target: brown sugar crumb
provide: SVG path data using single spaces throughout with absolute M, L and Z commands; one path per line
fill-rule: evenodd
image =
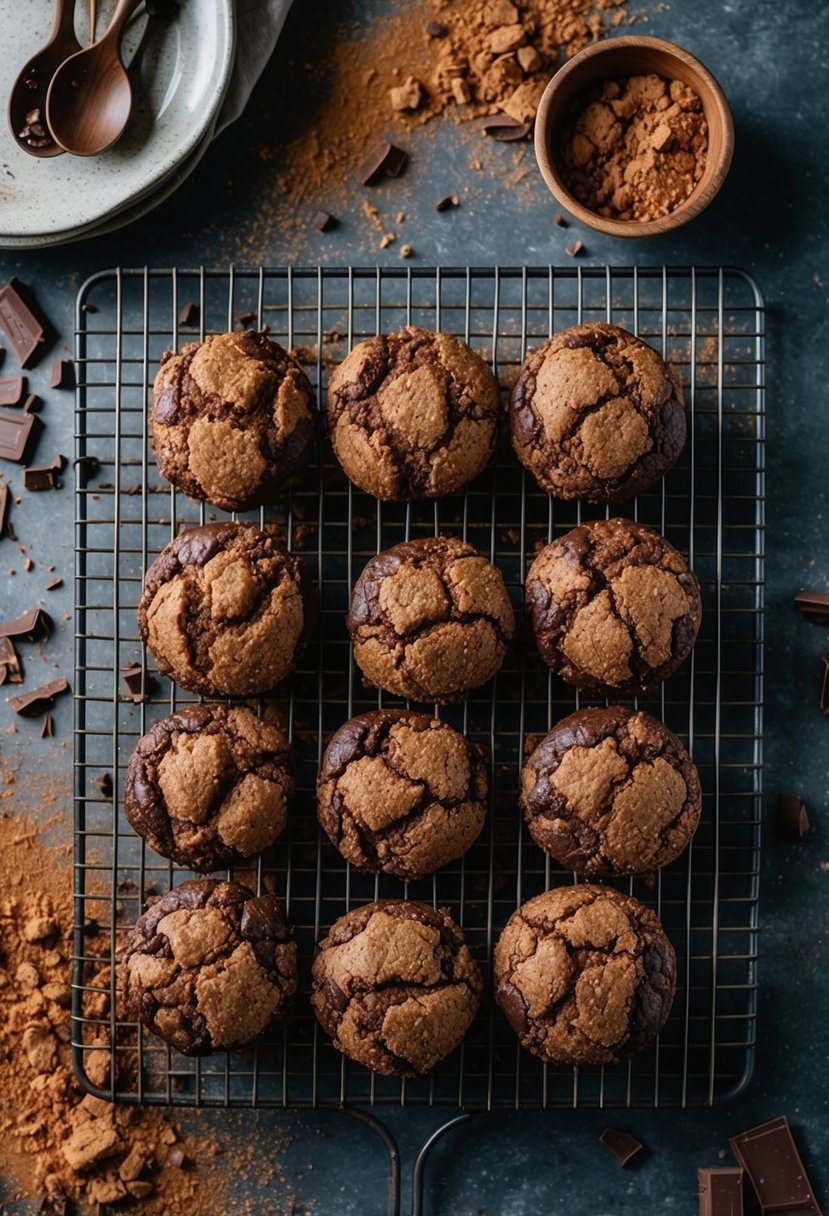
M 575 101 L 565 124 L 560 149 L 565 184 L 581 204 L 609 219 L 649 221 L 668 215 L 689 198 L 703 176 L 707 157 L 708 131 L 700 98 L 688 85 L 653 75 L 607 81 Z

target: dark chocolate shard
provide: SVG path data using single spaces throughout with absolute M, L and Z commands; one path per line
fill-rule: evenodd
M 148 700 L 152 689 L 152 682 L 149 674 L 139 663 L 131 662 L 121 668 L 121 694 L 127 699 L 132 700 L 136 705 Z
M 599 1138 L 601 1143 L 613 1154 L 619 1166 L 623 1168 L 636 1156 L 643 1150 L 643 1144 L 631 1134 L 621 1129 L 607 1127 L 602 1132 Z
M 45 491 L 61 487 L 59 475 L 63 468 L 64 458 L 58 453 L 48 466 L 30 467 L 24 470 L 24 485 L 27 490 L 34 492 Z
M 509 115 L 502 113 L 487 116 L 479 120 L 479 126 L 484 133 L 497 140 L 504 142 L 509 142 L 521 140 L 527 138 L 531 131 L 533 124 L 529 122 L 518 122 Z
M 743 1216 L 743 1170 L 737 1167 L 706 1167 L 698 1169 L 698 1182 L 699 1216 Z
M 50 592 L 59 588 L 63 585 L 63 580 L 61 576 L 56 576 L 45 586 L 45 591 Z
M 0 539 L 6 534 L 8 529 L 8 518 L 11 496 L 7 485 L 0 483 Z
M 373 185 L 385 176 L 397 177 L 402 171 L 408 159 L 407 152 L 385 140 L 375 148 L 357 170 L 355 176 L 358 183 L 362 185 Z
M 41 738 L 51 738 L 54 734 L 54 721 L 51 714 L 47 713 L 44 717 L 39 734 Z
M 576 240 L 572 246 L 565 247 L 565 254 L 570 257 L 576 257 L 580 255 L 584 248 L 583 242 L 580 240 Z
M 795 607 L 799 610 L 806 620 L 815 623 L 824 625 L 829 623 L 829 592 L 811 591 L 803 591 L 794 596 Z
M 105 799 L 111 799 L 113 794 L 113 780 L 112 775 L 108 772 L 104 772 L 92 779 L 91 784 Z
M 23 410 L 29 414 L 36 414 L 40 412 L 42 405 L 42 400 L 37 394 L 29 394 L 23 404 Z
M 459 198 L 457 194 L 451 193 L 443 196 L 434 203 L 434 209 L 440 212 L 459 206 Z
M 87 314 L 96 314 L 99 310 L 97 305 L 90 303 L 86 303 L 81 306 L 81 311 Z
M 16 714 L 26 716 L 34 716 L 51 708 L 55 697 L 69 691 L 69 685 L 65 678 L 59 678 L 41 687 L 19 696 L 11 698 L 9 703 Z
M 556 213 L 554 217 L 554 221 L 556 225 L 562 228 L 566 228 L 569 227 L 569 221 L 560 213 Z
M 52 623 L 47 613 L 37 607 L 26 611 L 12 621 L 6 622 L 0 622 L 0 637 L 25 638 L 31 641 L 48 638 L 52 631 Z
M 790 793 L 782 793 L 778 796 L 777 809 L 777 826 L 782 834 L 792 839 L 799 840 L 803 838 L 809 830 L 810 824 L 805 804 L 799 795 Z
M 334 228 L 337 224 L 336 218 L 329 212 L 322 210 L 318 210 L 315 214 L 312 220 L 312 226 L 318 231 L 322 233 L 327 232 Z
M 0 379 L 0 406 L 14 406 L 19 404 L 26 390 L 26 378 L 22 376 L 15 376 Z
M 40 422 L 34 414 L 25 409 L 15 414 L 0 410 L 0 458 L 20 462 L 24 461 L 32 440 L 34 431 L 40 426 Z
M 50 381 L 50 388 L 55 389 L 65 388 L 70 389 L 75 387 L 75 383 L 74 364 L 70 360 L 62 359 L 56 359 L 52 362 Z
M 18 281 L 13 278 L 0 289 L 0 327 L 6 335 L 15 352 L 20 366 L 24 368 L 30 365 L 45 339 L 45 327 L 23 298 Z
M 7 637 L 0 637 L 0 685 L 7 682 L 21 685 L 23 681 L 23 673 L 19 657 L 11 640 Z
M 192 301 L 187 301 L 182 306 L 179 313 L 179 325 L 186 327 L 198 327 L 200 323 L 200 318 L 201 314 L 199 305 Z
M 786 1116 L 781 1116 L 746 1131 L 730 1139 L 732 1150 L 751 1182 L 764 1213 L 778 1213 L 782 1216 L 794 1216 L 795 1211 L 803 1216 L 822 1216 L 794 1140 Z
M 823 666 L 823 674 L 819 704 L 819 708 L 824 715 L 829 716 L 829 656 L 824 656 L 822 660 Z

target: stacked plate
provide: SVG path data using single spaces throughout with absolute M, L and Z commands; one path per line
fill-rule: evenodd
M 123 36 L 123 53 L 133 86 L 133 110 L 124 135 L 112 149 L 98 157 L 82 158 L 66 154 L 45 160 L 32 157 L 19 148 L 4 120 L 0 129 L 0 248 L 33 248 L 55 245 L 111 231 L 144 215 L 169 196 L 193 170 L 209 145 L 232 74 L 235 30 L 232 0 L 188 0 L 174 7 L 169 17 L 148 17 L 142 8 Z M 49 39 L 53 15 L 51 0 L 0 0 L 0 27 L 3 31 L 3 52 L 0 58 L 0 98 L 7 99 L 21 66 Z M 77 35 L 83 47 L 89 42 L 88 7 L 80 0 L 77 13 Z M 99 4 L 98 34 L 102 32 L 115 5 Z

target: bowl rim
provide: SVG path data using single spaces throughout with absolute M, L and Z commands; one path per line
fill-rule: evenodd
M 550 78 L 538 105 L 534 135 L 534 151 L 542 177 L 553 195 L 574 217 L 587 226 L 608 235 L 639 238 L 666 233 L 696 218 L 710 203 L 719 191 L 730 169 L 734 146 L 734 129 L 732 113 L 723 90 L 714 76 L 695 56 L 680 46 L 665 39 L 649 36 L 623 35 L 602 40 L 582 49 Z M 645 47 L 657 50 L 681 63 L 705 83 L 710 93 L 713 110 L 722 132 L 722 152 L 707 183 L 701 181 L 695 191 L 672 212 L 653 220 L 620 220 L 602 216 L 580 203 L 567 189 L 550 153 L 548 141 L 549 113 L 555 95 L 564 81 L 578 73 L 585 63 L 601 56 Z M 708 109 L 705 116 L 711 127 Z

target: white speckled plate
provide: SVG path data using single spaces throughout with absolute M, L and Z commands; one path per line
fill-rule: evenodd
M 124 35 L 124 57 L 128 65 L 142 42 L 135 67 L 130 69 L 134 91 L 134 108 L 125 134 L 115 147 L 98 158 L 64 156 L 36 160 L 17 147 L 3 116 L 0 131 L 0 246 L 19 247 L 58 243 L 106 225 L 109 218 L 155 192 L 202 145 L 206 132 L 211 130 L 228 84 L 233 63 L 234 29 L 232 0 L 180 0 L 174 15 L 163 20 L 137 17 Z M 0 70 L 0 109 L 5 110 L 5 100 L 22 64 L 49 38 L 53 11 L 49 0 L 29 0 L 24 6 L 13 0 L 0 0 L 0 28 L 4 31 Z M 77 32 L 83 46 L 88 40 L 87 4 L 77 0 Z M 99 32 L 104 28 L 114 3 L 100 4 Z

